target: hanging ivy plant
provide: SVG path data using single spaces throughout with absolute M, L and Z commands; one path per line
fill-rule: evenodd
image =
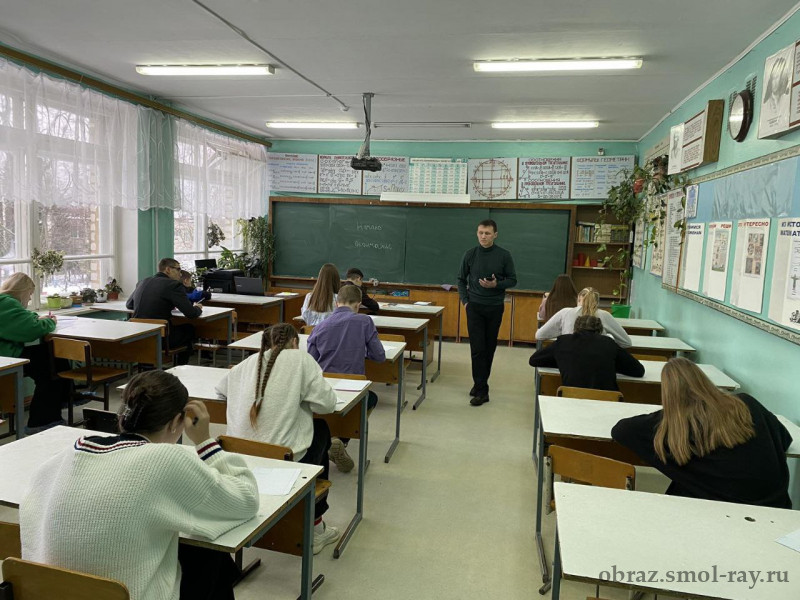
M 223 231 L 219 225 L 211 221 L 207 229 L 207 247 L 212 248 L 218 246 L 220 246 L 222 241 L 226 240 L 226 237 Z

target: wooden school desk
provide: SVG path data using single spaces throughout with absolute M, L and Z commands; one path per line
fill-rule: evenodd
M 28 359 L 20 358 L 0 357 L 0 389 L 5 395 L 9 390 L 13 389 L 15 412 L 14 416 L 17 440 L 25 436 L 24 429 L 24 402 L 23 373 L 24 365 L 30 362 Z
M 210 306 L 233 308 L 237 313 L 237 321 L 264 325 L 284 322 L 284 304 L 287 297 L 283 296 L 260 296 L 219 293 L 213 293 L 211 299 L 203 302 L 203 307 Z
M 363 517 L 364 483 L 364 476 L 368 466 L 367 455 L 368 436 L 367 415 L 367 394 L 371 381 L 338 379 L 329 379 L 336 392 L 337 400 L 335 411 L 329 415 L 314 415 L 327 421 L 333 436 L 359 439 L 359 451 L 356 508 L 356 513 L 334 549 L 334 557 L 339 558 Z M 213 404 L 225 405 L 216 397 L 215 386 L 230 370 L 208 367 L 182 365 L 166 371 L 179 378 L 187 388 L 190 398 L 204 401 L 212 414 L 221 414 Z M 348 384 L 361 387 L 358 391 L 348 391 L 341 389 Z M 358 405 L 362 407 L 358 413 L 352 409 Z
M 615 318 L 618 322 L 629 335 L 637 335 L 652 336 L 657 335 L 665 330 L 663 326 L 655 320 L 645 319 L 623 318 Z
M 396 434 L 385 457 L 385 463 L 389 462 L 400 440 L 400 426 L 401 414 L 405 405 L 404 364 L 403 356 L 407 344 L 399 342 L 381 341 L 387 359 L 381 363 L 365 359 L 365 376 L 371 381 L 381 383 L 395 384 L 398 386 L 396 416 Z M 244 351 L 259 352 L 262 338 L 262 332 L 257 332 L 252 335 L 237 341 L 230 345 L 231 349 L 239 349 Z M 306 351 L 308 335 L 299 334 L 299 348 Z
M 313 522 L 315 498 L 315 479 L 322 472 L 322 467 L 245 455 L 241 455 L 250 468 L 300 469 L 301 473 L 289 494 L 281 496 L 260 495 L 260 506 L 257 516 L 225 533 L 214 540 L 209 540 L 185 534 L 180 535 L 181 543 L 203 547 L 229 553 L 234 553 L 250 545 L 261 537 L 297 504 L 304 501 L 304 516 L 305 520 L 301 576 L 301 599 L 308 600 L 312 598 L 313 540 Z M 0 480 L 0 504 L 17 508 L 26 494 L 38 466 L 56 454 L 73 446 L 76 439 L 82 436 L 96 435 L 105 437 L 111 434 L 82 429 L 59 426 L 27 438 L 0 446 L 0 470 L 4 475 Z M 194 446 L 179 446 L 191 452 L 195 451 Z
M 660 410 L 660 406 L 622 402 L 611 402 L 551 396 L 539 396 L 540 419 L 539 446 L 537 453 L 537 498 L 535 535 L 543 583 L 547 583 L 550 579 L 541 536 L 541 525 L 543 502 L 547 502 L 544 492 L 545 479 L 544 458 L 550 445 L 559 445 L 637 465 L 646 465 L 635 453 L 611 440 L 611 430 L 620 419 L 651 413 Z M 776 415 L 792 436 L 793 442 L 786 451 L 787 458 L 800 458 L 800 427 L 782 416 Z
M 559 600 L 561 579 L 673 596 L 720 600 L 795 600 L 800 597 L 800 561 L 798 552 L 779 544 L 775 540 L 800 528 L 800 512 L 789 510 L 703 500 L 557 482 L 555 487 L 557 529 L 552 600 Z M 618 572 L 627 571 L 643 572 L 643 576 L 634 574 L 633 581 L 604 582 L 615 566 Z M 746 572 L 747 582 L 728 581 L 729 572 Z M 779 572 L 784 581 L 768 581 L 768 572 Z M 754 585 L 750 571 L 760 574 Z M 648 579 L 652 576 L 656 581 L 634 581 L 638 578 Z
M 387 303 L 381 302 L 379 306 L 382 314 L 386 316 L 397 316 L 411 318 L 427 318 L 429 322 L 429 332 L 434 335 L 438 332 L 438 348 L 437 371 L 432 375 L 431 380 L 432 384 L 437 379 L 441 371 L 442 344 L 443 328 L 443 316 L 445 307 L 434 305 L 404 304 Z M 436 329 L 431 329 L 432 325 Z
M 694 352 L 696 349 L 678 338 L 643 335 L 630 335 L 632 346 L 625 349 L 632 353 L 639 353 L 662 356 L 668 359 L 689 352 Z
M 416 389 L 421 389 L 421 394 L 412 407 L 415 411 L 425 399 L 426 395 L 428 352 L 428 320 L 424 319 L 375 315 L 370 315 L 379 333 L 395 334 L 403 336 L 407 345 L 407 350 L 414 350 L 421 346 L 423 355 L 422 364 L 421 385 Z

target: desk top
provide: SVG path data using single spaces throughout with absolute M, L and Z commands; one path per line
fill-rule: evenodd
M 204 301 L 204 305 L 212 305 L 216 303 L 240 305 L 248 305 L 263 306 L 278 305 L 284 302 L 287 297 L 275 297 L 248 295 L 221 293 L 213 293 L 210 300 Z
M 539 408 L 542 428 L 546 436 L 556 436 L 607 441 L 611 440 L 611 429 L 621 419 L 651 413 L 661 409 L 660 405 L 629 403 L 625 402 L 608 402 L 584 399 L 548 396 L 539 396 Z M 776 415 L 792 436 L 792 443 L 786 452 L 787 457 L 800 458 L 800 427 L 781 415 Z
M 426 327 L 428 323 L 428 319 L 421 319 L 402 317 L 396 317 L 377 315 L 369 315 L 375 325 L 379 330 L 383 328 L 388 329 L 413 331 L 415 332 L 420 331 Z
M 110 301 L 104 303 L 96 304 L 92 305 L 92 309 L 101 311 L 124 312 L 132 315 L 133 310 L 127 308 L 124 300 Z M 200 320 L 204 320 L 213 319 L 233 312 L 233 309 L 229 307 L 209 306 L 203 306 L 202 314 L 195 319 Z M 173 317 L 180 317 L 184 318 L 184 316 L 179 310 L 175 309 L 171 312 Z
M 661 350 L 691 352 L 695 351 L 696 349 L 678 338 L 654 336 L 634 335 L 630 335 L 632 346 L 627 350 L 634 351 L 638 349 L 645 350 Z
M 17 507 L 24 498 L 33 476 L 40 465 L 51 457 L 72 446 L 77 438 L 90 435 L 107 436 L 111 434 L 76 428 L 59 426 L 40 433 L 0 446 L 0 470 L 5 476 L 0 479 L 0 504 Z M 241 455 L 250 468 L 264 467 L 269 468 L 296 468 L 302 471 L 290 494 L 283 496 L 273 496 L 261 495 L 258 516 L 236 527 L 212 541 L 199 537 L 182 534 L 180 539 L 193 540 L 196 544 L 229 552 L 235 552 L 273 521 L 278 513 L 306 489 L 321 471 L 321 467 L 292 462 Z M 181 446 L 194 452 L 194 446 Z
M 634 583 L 623 587 L 655 591 L 674 592 L 673 595 L 732 600 L 795 600 L 800 597 L 800 554 L 778 543 L 776 539 L 800 528 L 800 511 L 736 504 L 556 482 L 555 490 L 557 526 L 564 578 L 595 582 L 615 565 L 618 571 L 657 572 L 656 578 L 663 581 Z M 760 573 L 760 580 L 754 586 L 749 573 L 747 583 L 727 581 L 730 571 Z M 767 582 L 767 571 L 787 572 L 783 582 Z M 679 571 L 694 572 L 699 578 L 695 581 L 678 581 Z M 718 574 L 718 582 L 713 580 L 714 567 Z M 668 583 L 669 571 L 676 581 Z M 702 583 L 703 572 L 710 576 Z
M 69 319 L 63 317 L 57 321 L 55 330 L 50 335 L 90 341 L 100 341 L 117 342 L 154 332 L 160 332 L 161 326 L 156 324 L 144 323 L 133 323 L 126 321 L 73 317 Z
M 419 305 L 411 303 L 393 303 L 379 302 L 380 310 L 385 313 L 390 313 L 394 312 L 399 313 L 411 313 L 428 316 L 437 316 L 444 311 L 444 307 L 435 305 Z
M 617 374 L 617 382 L 636 382 L 644 384 L 656 385 L 660 385 L 661 379 L 661 372 L 666 362 L 658 361 L 640 361 L 645 368 L 645 375 L 641 378 L 630 377 L 626 375 Z M 705 364 L 696 364 L 711 380 L 714 385 L 723 389 L 734 390 L 740 387 L 738 383 L 713 365 Z M 549 367 L 538 367 L 539 374 L 559 374 L 558 369 Z
M 22 366 L 30 362 L 28 359 L 20 358 L 16 358 L 4 357 L 0 356 L 0 371 L 11 370 Z
M 656 321 L 648 319 L 620 318 L 615 318 L 623 328 L 648 329 L 655 331 L 664 331 L 666 328 Z
M 228 347 L 232 349 L 255 351 L 259 351 L 262 337 L 262 332 L 258 332 L 231 344 Z M 406 345 L 404 342 L 391 342 L 382 340 L 381 342 L 385 352 L 387 362 L 393 362 L 403 355 Z M 306 351 L 308 334 L 299 334 L 299 348 Z

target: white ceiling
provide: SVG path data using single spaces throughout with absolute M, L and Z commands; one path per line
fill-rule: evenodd
M 3 0 L 0 42 L 78 69 L 249 132 L 266 137 L 352 139 L 363 137 L 363 131 L 266 131 L 266 120 L 362 120 L 361 92 L 374 91 L 373 121 L 469 121 L 472 129 L 418 128 L 381 128 L 373 132 L 373 139 L 455 140 L 460 139 L 561 139 L 636 140 L 681 100 L 732 59 L 795 5 L 795 0 L 602 0 L 502 0 L 462 2 L 455 0 L 200 0 L 279 58 L 351 107 L 346 113 L 320 90 L 278 64 L 275 76 L 263 78 L 160 78 L 137 75 L 135 64 L 254 62 L 276 62 L 191 0 Z M 645 62 L 641 70 L 589 75 L 526 75 L 478 74 L 472 70 L 472 60 L 558 57 L 641 56 Z M 496 120 L 548 120 L 600 120 L 599 129 L 567 132 L 491 130 L 487 123 Z

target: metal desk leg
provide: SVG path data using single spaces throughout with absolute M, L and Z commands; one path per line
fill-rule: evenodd
M 283 299 L 280 304 L 279 311 L 279 322 L 282 323 L 284 322 L 284 315 L 285 317 L 284 308 L 285 302 Z
M 404 357 L 402 353 L 398 361 L 398 389 L 396 415 L 396 433 L 395 438 L 391 444 L 389 449 L 385 457 L 385 463 L 389 463 L 390 460 L 400 440 L 400 426 L 401 416 L 405 403 L 404 394 L 405 390 L 404 385 Z
M 357 502 L 356 513 L 346 529 L 334 550 L 333 556 L 338 559 L 341 555 L 363 516 L 364 478 L 367 465 L 367 445 L 368 441 L 367 420 L 367 394 L 365 394 L 361 401 L 361 419 L 360 428 L 361 434 L 359 444 L 359 460 L 358 464 L 359 468 L 357 486 Z
M 441 370 L 442 345 L 443 331 L 443 311 L 439 317 L 439 325 L 438 354 L 437 369 L 436 373 L 432 375 L 431 380 L 432 383 L 437 379 L 440 374 Z
M 312 595 L 313 545 L 314 516 L 315 502 L 315 485 L 311 484 L 304 500 L 304 509 L 303 548 L 301 574 L 301 600 L 311 600 Z
M 14 371 L 16 396 L 15 409 L 15 413 L 16 439 L 20 439 L 25 436 L 24 415 L 24 401 L 23 378 L 23 367 L 19 365 Z
M 556 528 L 555 543 L 554 570 L 553 576 L 551 600 L 559 600 L 560 596 L 561 570 L 562 570 L 558 536 L 558 532 Z
M 539 394 L 541 378 L 537 368 L 535 371 L 535 388 L 534 392 L 535 396 L 534 398 L 535 404 L 534 422 L 533 433 L 533 441 L 532 456 L 535 464 L 537 461 L 537 442 L 539 434 L 539 424 L 540 420 L 539 407 Z
M 543 432 L 540 431 L 538 438 L 539 445 L 538 449 L 537 474 L 537 500 L 535 530 L 535 538 L 543 584 L 547 584 L 550 580 L 546 558 L 544 551 L 541 530 L 544 477 L 544 439 Z
M 427 369 L 428 337 L 428 329 L 427 324 L 423 330 L 423 349 L 422 372 L 422 380 L 421 384 L 422 392 L 420 396 L 412 407 L 415 411 L 426 398 Z

